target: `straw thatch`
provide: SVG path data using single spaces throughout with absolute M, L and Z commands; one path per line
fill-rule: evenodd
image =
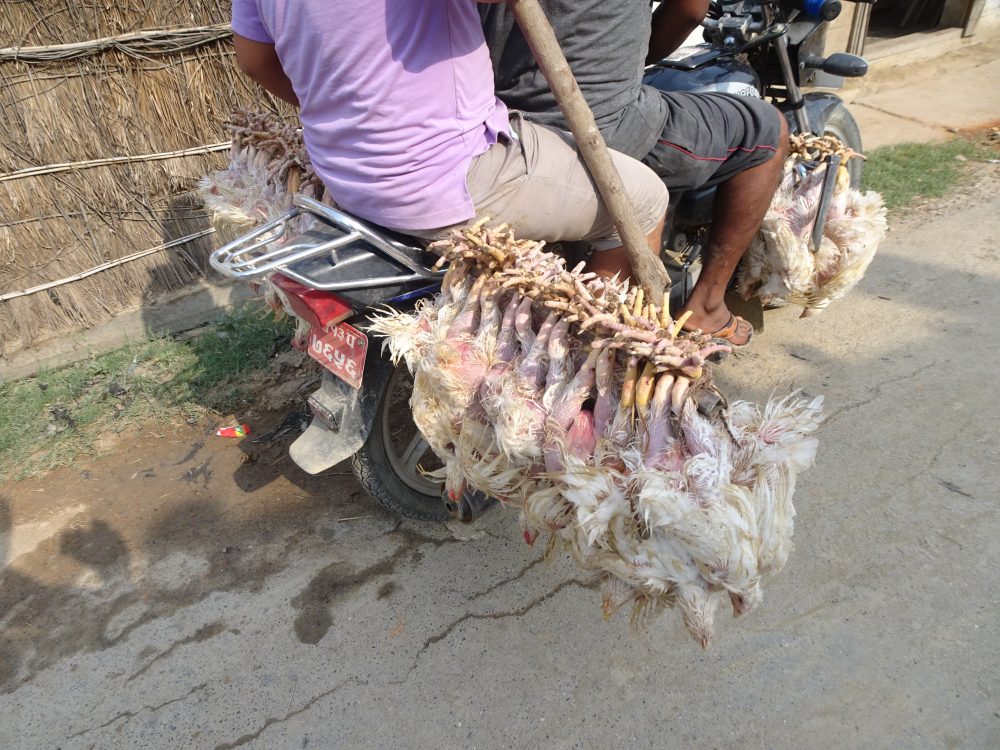
M 230 18 L 231 0 L 89 0 L 21 0 L 4 4 L 4 44 L 10 43 L 14 46 L 38 46 L 79 42 L 124 34 L 141 30 L 179 28 L 228 22 Z
M 225 153 L 191 152 L 229 140 L 222 124 L 236 107 L 254 103 L 276 105 L 236 70 L 224 25 L 229 15 L 229 0 L 82 0 L 6 3 L 3 44 L 12 46 L 0 55 L 0 355 L 66 331 L 94 325 L 143 300 L 184 285 L 207 273 L 207 252 L 219 243 L 219 236 L 207 235 L 40 292 L 3 300 L 8 295 L 76 275 L 152 247 L 210 230 L 209 218 L 192 190 L 200 176 L 225 164 Z

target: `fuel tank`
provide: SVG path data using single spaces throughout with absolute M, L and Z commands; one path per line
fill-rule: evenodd
M 708 44 L 700 44 L 680 48 L 647 70 L 642 82 L 665 92 L 676 91 L 705 93 L 718 92 L 760 98 L 761 83 L 759 77 L 746 61 L 732 54 Z

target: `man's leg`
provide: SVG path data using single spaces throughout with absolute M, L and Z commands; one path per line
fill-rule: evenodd
M 597 251 L 593 253 L 587 266 L 587 270 L 594 272 L 603 277 L 611 277 L 617 275 L 622 279 L 631 277 L 632 267 L 625 247 L 616 247 L 607 250 Z M 661 218 L 654 230 L 645 237 L 651 251 L 655 256 L 659 257 L 664 222 Z
M 725 291 L 738 263 L 760 225 L 780 180 L 788 146 L 788 130 L 784 117 L 772 106 L 761 100 L 720 94 L 669 93 L 663 95 L 668 105 L 668 117 L 661 139 L 644 161 L 661 175 L 671 190 L 687 190 L 714 184 L 718 186 L 714 205 L 712 226 L 702 261 L 702 272 L 684 309 L 692 313 L 684 327 L 690 330 L 700 329 L 708 333 L 723 331 L 733 344 L 742 345 L 749 339 L 752 329 L 747 322 L 733 317 L 724 302 Z
M 713 220 L 707 245 L 702 258 L 702 271 L 684 310 L 693 312 L 685 326 L 689 330 L 700 329 L 709 333 L 716 332 L 730 324 L 732 316 L 724 301 L 725 292 L 740 260 L 760 226 L 780 181 L 787 152 L 788 133 L 786 121 L 780 117 L 781 131 L 778 149 L 769 160 L 736 175 L 718 186 L 714 203 Z M 750 325 L 744 321 L 730 338 L 735 345 L 745 344 L 751 333 Z
M 512 124 L 519 134 L 519 141 L 497 144 L 473 162 L 466 180 L 476 209 L 476 217 L 468 223 L 488 216 L 493 224 L 509 224 L 519 237 L 551 242 L 584 240 L 594 247 L 590 269 L 600 273 L 630 275 L 631 268 L 612 219 L 569 134 L 512 117 Z M 621 177 L 625 192 L 634 206 L 639 225 L 654 253 L 659 251 L 664 217 L 668 201 L 667 189 L 655 173 L 638 161 L 612 150 L 611 157 Z M 409 232 L 430 238 L 446 237 L 451 227 L 425 232 Z

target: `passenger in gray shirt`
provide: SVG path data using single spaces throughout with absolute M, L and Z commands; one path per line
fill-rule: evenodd
M 711 234 L 704 253 L 702 272 L 684 309 L 692 312 L 685 328 L 703 330 L 738 347 L 748 344 L 754 332 L 749 322 L 730 313 L 723 300 L 726 289 L 738 263 L 762 221 L 780 179 L 789 134 L 782 114 L 762 100 L 723 94 L 664 93 L 641 83 L 645 63 L 661 59 L 678 47 L 706 15 L 709 0 L 664 0 L 653 13 L 650 0 L 540 0 L 577 80 L 609 147 L 640 159 L 659 174 L 669 189 L 680 191 L 718 184 Z M 480 5 L 484 28 L 494 66 L 496 93 L 510 108 L 520 110 L 536 121 L 568 130 L 553 96 L 506 4 Z

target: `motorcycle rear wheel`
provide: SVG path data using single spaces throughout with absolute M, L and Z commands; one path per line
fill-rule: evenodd
M 863 153 L 861 136 L 859 128 L 854 118 L 845 105 L 841 103 L 831 110 L 825 123 L 823 135 L 831 135 L 837 138 L 845 145 L 859 154 Z M 862 158 L 854 158 L 849 161 L 847 166 L 850 177 L 850 186 L 855 189 L 860 189 L 864 162 Z
M 421 521 L 441 521 L 452 518 L 442 499 L 442 484 L 426 476 L 425 472 L 437 469 L 442 465 L 414 424 L 409 402 L 413 386 L 412 379 L 404 365 L 393 370 L 372 425 L 367 441 L 351 459 L 352 469 L 362 487 L 381 505 L 400 516 Z

